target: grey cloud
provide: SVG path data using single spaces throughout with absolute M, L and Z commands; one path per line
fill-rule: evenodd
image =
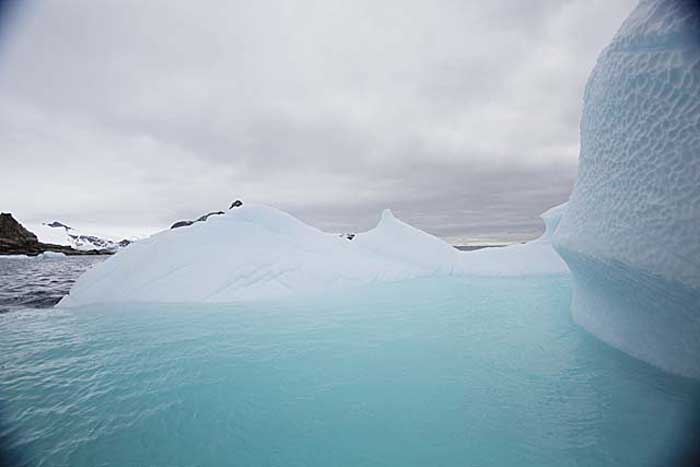
M 454 1 L 260 2 L 83 1 L 30 3 L 12 14 L 12 27 L 0 37 L 0 152 L 2 159 L 0 207 L 36 221 L 56 217 L 74 224 L 162 228 L 172 221 L 225 205 L 234 196 L 287 208 L 309 222 L 329 230 L 361 230 L 372 225 L 382 207 L 393 207 L 400 217 L 442 237 L 532 237 L 541 229 L 538 213 L 566 199 L 574 180 L 578 141 L 578 124 L 583 86 L 598 53 L 633 6 L 634 0 L 509 1 L 479 2 Z

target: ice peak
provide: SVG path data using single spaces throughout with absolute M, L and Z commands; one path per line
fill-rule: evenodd
M 388 228 L 394 230 L 395 226 L 406 225 L 406 224 L 397 218 L 390 209 L 387 208 L 382 211 L 379 221 L 374 229 L 384 230 Z

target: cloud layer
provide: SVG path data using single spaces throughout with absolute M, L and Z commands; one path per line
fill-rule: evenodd
M 175 220 L 226 206 L 234 198 L 263 202 L 286 209 L 325 230 L 354 231 L 371 227 L 382 207 L 392 207 L 402 219 L 454 241 L 467 238 L 528 238 L 540 231 L 538 213 L 566 199 L 574 181 L 578 151 L 578 125 L 583 87 L 597 56 L 634 5 L 634 0 L 510 1 L 368 1 L 229 2 L 115 1 L 34 2 L 13 11 L 0 36 L 0 156 L 0 208 L 33 222 L 59 218 L 74 225 L 137 230 L 163 228 Z

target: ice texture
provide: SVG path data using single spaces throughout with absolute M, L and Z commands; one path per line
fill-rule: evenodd
M 634 356 L 672 372 L 700 378 L 700 14 L 695 1 L 642 0 L 624 23 L 610 44 L 601 54 L 586 86 L 581 124 L 581 145 L 578 176 L 569 202 L 554 236 L 554 246 L 569 265 L 575 282 L 572 310 L 575 321 L 606 342 Z
M 336 234 L 323 232 L 278 209 L 262 205 L 247 204 L 208 221 L 177 229 L 164 231 L 129 246 L 82 275 L 59 305 L 75 306 L 93 303 L 222 303 L 263 300 L 371 284 L 427 277 L 486 275 L 554 274 L 567 272 L 566 266 L 545 238 L 527 244 L 462 253 L 440 239 L 400 221 L 388 210 L 384 211 L 377 226 L 370 231 L 358 234 L 350 241 Z

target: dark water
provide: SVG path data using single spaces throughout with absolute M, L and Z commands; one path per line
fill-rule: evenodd
M 52 258 L 29 257 L 25 258 L 0 256 L 0 313 L 26 308 L 45 308 L 54 306 L 68 291 L 80 274 L 92 266 L 106 259 L 106 256 L 79 256 Z

